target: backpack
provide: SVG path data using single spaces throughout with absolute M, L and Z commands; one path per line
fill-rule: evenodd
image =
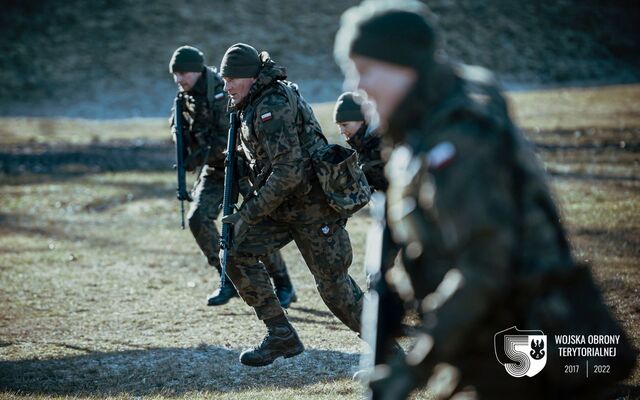
M 299 138 L 302 147 L 309 157 L 314 172 L 325 195 L 326 200 L 330 207 L 343 217 L 348 217 L 369 203 L 371 195 L 371 189 L 362 170 L 359 166 L 357 154 L 354 150 L 346 148 L 337 144 L 330 144 L 323 133 L 310 105 L 304 99 L 299 92 L 297 85 L 288 81 L 277 81 L 278 85 L 282 88 L 290 105 L 296 105 L 296 120 L 300 121 Z

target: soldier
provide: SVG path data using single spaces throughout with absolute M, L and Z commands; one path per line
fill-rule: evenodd
M 176 50 L 171 59 L 169 68 L 179 89 L 178 96 L 183 96 L 185 101 L 184 118 L 186 126 L 184 132 L 186 145 L 189 153 L 186 159 L 187 170 L 192 171 L 201 168 L 193 190 L 193 200 L 188 215 L 189 227 L 198 245 L 210 264 L 220 272 L 219 249 L 219 235 L 214 222 L 218 215 L 223 196 L 224 176 L 224 157 L 223 152 L 226 148 L 228 124 L 227 108 L 227 97 L 223 90 L 224 84 L 215 67 L 205 66 L 203 53 L 195 47 L 183 46 Z M 289 278 L 285 263 L 278 251 L 263 259 L 275 284 L 278 297 L 285 309 L 296 298 L 295 291 Z M 225 304 L 233 297 L 237 297 L 237 291 L 227 279 L 226 284 L 215 291 L 208 299 L 207 304 L 212 307 Z
M 577 378 L 569 388 L 567 375 L 555 378 L 545 373 L 521 379 L 510 377 L 496 358 L 493 335 L 513 325 L 542 329 L 531 322 L 533 318 L 572 329 L 579 323 L 589 324 L 589 318 L 606 320 L 605 312 L 574 321 L 566 309 L 581 310 L 591 302 L 590 309 L 603 310 L 598 295 L 584 296 L 575 303 L 570 302 L 571 283 L 589 281 L 573 260 L 559 216 L 540 168 L 509 117 L 505 100 L 496 88 L 490 73 L 483 69 L 452 64 L 435 52 L 435 34 L 424 7 L 416 3 L 397 4 L 389 7 L 366 1 L 344 13 L 336 39 L 335 56 L 350 81 L 375 101 L 382 129 L 395 147 L 385 168 L 389 184 L 387 192 L 387 225 L 393 239 L 402 246 L 401 273 L 384 274 L 388 282 L 406 300 L 419 305 L 422 322 L 415 346 L 407 355 L 388 360 L 386 368 L 376 368 L 370 386 L 375 398 L 390 399 L 406 398 L 412 390 L 430 381 L 437 398 L 448 397 L 458 390 L 472 387 L 481 398 L 578 398 L 586 383 Z M 622 376 L 634 359 L 618 362 Z
M 372 104 L 359 93 L 345 92 L 338 98 L 334 110 L 334 122 L 346 140 L 348 145 L 358 153 L 359 163 L 365 174 L 368 182 L 373 189 L 383 191 L 387 189 L 388 184 L 384 175 L 384 163 L 381 157 L 381 139 L 374 123 L 370 121 L 373 116 L 371 110 Z
M 346 220 L 329 206 L 311 165 L 310 153 L 326 144 L 325 139 L 309 105 L 299 95 L 296 88 L 286 81 L 286 70 L 271 60 L 266 52 L 259 53 L 251 46 L 240 43 L 229 47 L 221 63 L 221 74 L 225 82 L 225 88 L 235 109 L 239 112 L 241 149 L 252 170 L 253 195 L 248 197 L 237 213 L 223 218 L 223 222 L 234 224 L 234 244 L 227 272 L 244 301 L 255 309 L 258 318 L 264 322 L 269 333 L 258 347 L 243 352 L 240 357 L 241 363 L 252 366 L 268 365 L 279 357 L 290 357 L 303 353 L 304 347 L 280 306 L 268 281 L 268 276 L 263 266 L 257 262 L 259 257 L 282 247 L 293 240 L 296 244 L 315 279 L 317 288 L 324 302 L 334 314 L 353 331 L 359 332 L 363 292 L 347 273 L 352 260 L 351 244 L 345 226 Z
M 334 110 L 334 122 L 338 127 L 341 133 L 346 139 L 348 145 L 357 152 L 359 164 L 366 176 L 367 180 L 373 191 L 378 190 L 383 192 L 387 190 L 388 183 L 384 173 L 385 164 L 382 158 L 382 143 L 374 109 L 372 104 L 362 93 L 352 92 L 345 92 L 338 98 Z M 383 272 L 391 267 L 400 250 L 398 245 L 389 242 L 389 248 L 385 264 L 382 268 Z M 378 275 L 367 272 L 367 288 L 371 288 L 371 283 L 378 279 Z M 395 351 L 399 352 L 402 348 L 394 343 Z

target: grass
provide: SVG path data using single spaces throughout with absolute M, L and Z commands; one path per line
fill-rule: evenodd
M 288 313 L 308 349 L 303 355 L 259 369 L 244 367 L 236 361 L 241 349 L 259 342 L 265 330 L 250 308 L 238 300 L 217 309 L 205 307 L 205 298 L 218 282 L 188 232 L 179 230 L 179 205 L 174 199 L 174 173 L 169 170 L 96 170 L 79 168 L 73 173 L 37 173 L 28 169 L 14 175 L 1 175 L 0 199 L 0 398 L 127 398 L 142 396 L 153 398 L 315 399 L 358 398 L 362 388 L 350 379 L 357 366 L 360 340 L 331 315 L 319 298 L 311 276 L 293 244 L 282 250 L 300 299 Z M 640 95 L 639 85 L 596 89 L 582 89 L 510 94 L 512 108 L 549 172 L 577 258 L 590 260 L 610 306 L 639 346 L 640 216 L 638 137 L 640 115 L 634 107 Z M 1 161 L 8 165 L 20 154 L 37 154 L 71 145 L 86 149 L 99 142 L 131 145 L 129 141 L 169 143 L 166 120 L 154 119 L 109 121 L 4 118 L 0 127 Z M 362 284 L 365 234 L 371 221 L 365 209 L 351 220 L 348 225 L 354 249 L 353 276 Z M 332 104 L 315 105 L 321 123 L 333 142 L 340 140 L 331 122 Z M 640 373 L 636 370 L 626 384 L 638 387 Z M 417 398 L 429 398 L 429 392 L 420 392 Z

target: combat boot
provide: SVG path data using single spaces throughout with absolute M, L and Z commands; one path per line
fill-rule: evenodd
M 295 290 L 290 280 L 289 276 L 285 274 L 286 275 L 281 276 L 277 276 L 273 277 L 276 295 L 280 303 L 281 307 L 286 309 L 289 308 L 290 304 L 297 301 L 297 298 Z
M 207 301 L 207 306 L 216 306 L 223 305 L 229 302 L 230 299 L 234 297 L 238 297 L 238 294 L 235 288 L 229 279 L 225 279 L 225 284 L 214 291 Z
M 270 323 L 265 321 L 268 325 L 268 330 L 267 334 L 260 345 L 254 349 L 246 350 L 240 355 L 240 362 L 245 365 L 250 366 L 265 366 L 270 364 L 280 357 L 289 358 L 301 354 L 304 350 L 304 345 L 300 340 L 295 330 L 286 319 L 287 318 L 283 315 L 274 319 L 275 321 Z

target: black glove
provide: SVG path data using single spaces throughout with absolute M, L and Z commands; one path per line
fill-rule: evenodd
M 417 379 L 413 370 L 405 362 L 396 362 L 391 365 L 384 364 L 376 366 L 372 374 L 368 385 L 368 389 L 372 395 L 372 399 L 379 400 L 389 400 L 406 399 L 409 395 L 417 386 Z

